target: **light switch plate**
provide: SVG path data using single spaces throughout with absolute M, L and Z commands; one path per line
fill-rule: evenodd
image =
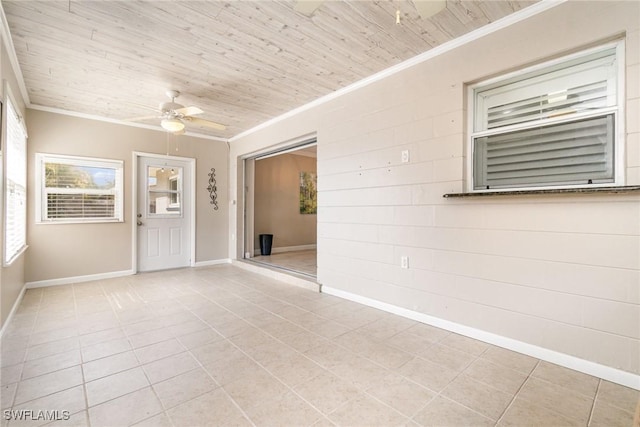
M 408 163 L 410 160 L 410 154 L 409 150 L 403 150 L 401 153 L 401 159 L 402 163 Z

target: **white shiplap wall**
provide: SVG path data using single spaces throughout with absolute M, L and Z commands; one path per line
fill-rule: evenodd
M 316 130 L 318 135 L 319 210 L 318 217 L 318 279 L 323 285 L 345 295 L 372 300 L 492 334 L 530 346 L 623 371 L 625 384 L 640 387 L 640 254 L 640 196 L 632 194 L 610 195 L 560 195 L 444 200 L 443 193 L 463 191 L 465 179 L 466 121 L 465 84 L 588 46 L 626 32 L 627 48 L 627 185 L 640 184 L 639 93 L 640 59 L 636 50 L 640 44 L 640 5 L 636 2 L 569 2 L 337 99 L 233 141 L 231 158 Z M 410 150 L 411 163 L 401 163 L 401 150 Z M 409 256 L 409 269 L 400 269 L 400 256 Z

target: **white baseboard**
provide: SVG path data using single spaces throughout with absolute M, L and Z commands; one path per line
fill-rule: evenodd
M 271 253 L 274 254 L 288 252 L 308 250 L 317 250 L 317 244 L 309 244 L 307 245 L 290 246 L 284 247 L 272 247 Z M 260 248 L 254 248 L 254 256 L 260 255 Z
M 69 277 L 63 278 L 42 280 L 40 281 L 27 282 L 25 286 L 29 289 L 51 286 L 55 286 L 78 283 L 100 280 L 126 276 L 135 274 L 134 270 L 125 270 L 123 271 L 119 271 L 95 274 L 90 275 Z
M 216 265 L 225 264 L 229 264 L 231 263 L 231 259 L 228 258 L 224 259 L 212 260 L 196 262 L 193 267 L 200 267 Z
M 123 271 L 119 271 L 95 274 L 54 279 L 50 279 L 38 281 L 27 282 L 25 286 L 28 289 L 52 286 L 80 283 L 132 275 L 136 274 L 136 272 L 132 270 L 125 270 Z M 229 258 L 226 259 L 203 261 L 195 263 L 193 267 L 197 267 L 221 264 L 227 264 L 231 262 Z
M 13 305 L 11 310 L 5 321 L 0 329 L 0 339 L 2 337 L 15 314 L 23 299 L 27 288 L 26 283 L 22 288 L 16 300 Z
M 633 389 L 640 390 L 640 376 L 635 374 L 541 347 L 481 330 L 414 311 L 327 286 L 323 284 L 322 292 L 352 301 L 443 329 L 488 343 L 565 367 L 613 382 Z

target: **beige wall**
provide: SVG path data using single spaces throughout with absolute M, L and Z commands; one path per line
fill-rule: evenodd
M 25 283 L 24 270 L 24 266 L 25 252 L 9 266 L 3 267 L 0 261 L 0 327 L 3 326 L 13 307 Z M 17 106 L 24 116 L 25 104 L 19 89 L 15 73 L 11 66 L 5 46 L 4 41 L 1 43 L 0 66 L 0 94 L 4 97 L 4 81 L 6 80 L 15 99 Z M 0 254 L 2 252 L 4 225 L 4 202 L 0 202 L 0 240 Z M 2 200 L 4 200 L 4 172 L 2 171 L 1 176 L 0 195 Z M 4 150 L 4 139 L 1 144 Z
M 461 192 L 465 187 L 466 121 L 465 84 L 584 48 L 626 33 L 626 177 L 628 185 L 640 185 L 640 24 L 640 3 L 619 1 L 597 2 L 570 1 L 329 102 L 232 141 L 231 176 L 236 177 L 237 156 L 317 131 L 319 195 L 318 232 L 318 281 L 325 286 L 498 335 L 526 345 L 568 355 L 635 374 L 640 373 L 640 196 L 636 194 L 558 195 L 450 200 L 441 196 L 448 192 Z M 403 149 L 411 149 L 411 163 L 401 164 L 400 154 Z M 410 269 L 400 269 L 400 256 L 409 256 Z M 241 224 L 234 224 L 238 213 L 232 210 L 232 229 L 241 233 Z M 235 180 L 231 182 L 232 190 L 239 194 Z M 231 241 L 230 256 L 237 252 Z
M 227 259 L 227 247 L 228 207 L 227 202 L 228 150 L 227 143 L 188 136 L 173 136 L 160 131 L 144 129 L 34 110 L 28 110 L 29 138 L 29 176 L 28 235 L 30 246 L 26 262 L 26 281 L 30 282 L 114 272 L 126 271 L 132 269 L 132 227 L 131 223 L 132 181 L 132 155 L 133 151 L 196 158 L 196 262 Z M 36 224 L 34 206 L 36 194 L 34 177 L 35 153 L 61 154 L 124 160 L 124 223 L 83 224 Z M 213 166 L 216 170 L 219 210 L 214 212 L 207 189 L 209 172 Z
M 273 248 L 277 248 L 316 244 L 316 214 L 300 214 L 299 205 L 300 172 L 309 172 L 316 173 L 316 158 L 292 154 L 284 154 L 255 161 L 255 194 L 254 198 L 255 236 L 254 248 L 259 252 L 259 234 L 274 234 Z

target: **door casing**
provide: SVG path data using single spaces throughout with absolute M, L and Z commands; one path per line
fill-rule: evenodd
M 189 163 L 191 185 L 189 189 L 190 201 L 190 215 L 189 219 L 190 223 L 190 267 L 195 266 L 196 223 L 196 190 L 196 162 L 194 158 L 181 157 L 133 151 L 132 156 L 132 184 L 131 189 L 132 193 L 131 210 L 132 244 L 132 271 L 138 274 L 138 249 L 137 216 L 139 194 L 138 193 L 138 161 L 140 157 L 146 157 L 161 160 L 175 160 Z
M 238 259 L 247 259 L 246 254 L 250 251 L 252 259 L 254 252 L 254 236 L 255 238 L 254 221 L 255 216 L 254 209 L 255 160 L 281 154 L 285 154 L 289 152 L 295 151 L 307 146 L 317 145 L 317 134 L 314 132 L 286 142 L 247 154 L 238 157 L 238 166 L 239 172 L 238 177 L 239 199 L 243 203 L 238 208 L 238 222 L 236 226 L 237 237 L 236 242 L 236 255 Z

